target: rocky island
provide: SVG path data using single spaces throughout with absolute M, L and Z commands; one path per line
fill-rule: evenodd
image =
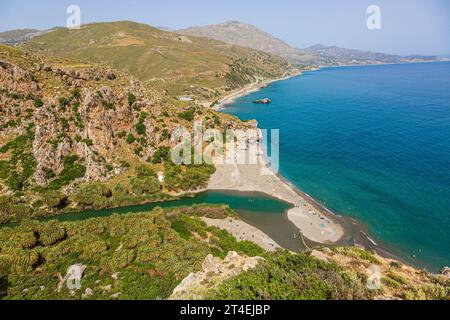
M 267 98 L 262 98 L 264 99 L 259 99 L 254 101 L 253 103 L 258 104 L 270 104 L 272 102 L 271 99 Z

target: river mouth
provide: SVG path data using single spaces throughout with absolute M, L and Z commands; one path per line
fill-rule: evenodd
M 360 222 L 349 217 L 337 215 L 332 217 L 341 224 L 345 231 L 342 239 L 332 244 L 320 244 L 304 238 L 299 229 L 289 219 L 287 213 L 294 205 L 261 192 L 253 192 L 222 190 L 210 190 L 186 197 L 170 201 L 164 201 L 106 209 L 90 210 L 68 213 L 36 219 L 40 221 L 49 221 L 54 220 L 65 222 L 81 221 L 94 218 L 108 217 L 114 214 L 128 214 L 149 212 L 158 206 L 164 209 L 188 207 L 195 205 L 227 205 L 238 214 L 240 219 L 263 232 L 283 248 L 293 252 L 299 252 L 316 247 L 351 246 L 357 244 L 369 249 L 374 249 L 381 255 L 385 257 L 400 260 L 409 264 L 416 265 L 415 261 L 402 259 L 392 254 L 387 246 L 372 243 L 367 235 L 367 227 Z M 17 223 L 0 225 L 0 228 L 7 227 L 17 227 Z
M 207 205 L 227 205 L 236 212 L 243 221 L 259 229 L 265 233 L 282 247 L 293 252 L 299 252 L 307 248 L 298 229 L 287 217 L 287 211 L 292 208 L 292 205 L 284 201 L 272 197 L 263 193 L 256 192 L 226 191 L 217 190 L 198 193 L 191 197 L 184 197 L 177 200 L 157 202 L 116 208 L 93 210 L 88 210 L 77 213 L 67 213 L 39 219 L 39 221 L 46 221 L 55 220 L 63 222 L 80 221 L 95 218 L 107 217 L 116 214 L 124 214 L 149 212 L 156 207 L 167 208 L 188 207 L 194 205 L 206 204 Z M 18 224 L 9 224 L 2 227 L 13 227 Z

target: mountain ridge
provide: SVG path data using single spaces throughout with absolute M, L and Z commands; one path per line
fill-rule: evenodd
M 218 24 L 200 27 L 194 27 L 175 31 L 175 32 L 186 35 L 208 37 L 220 41 L 250 48 L 278 55 L 293 63 L 300 64 L 308 62 L 311 57 L 306 53 L 300 49 L 294 48 L 282 40 L 252 25 L 238 21 L 226 21 L 226 22 Z
M 22 45 L 24 49 L 45 54 L 60 56 L 110 65 L 115 68 L 132 74 L 141 81 L 150 81 L 168 91 L 172 96 L 190 95 L 203 100 L 213 101 L 225 93 L 242 88 L 251 83 L 264 79 L 279 78 L 295 69 L 280 57 L 251 49 L 232 45 L 205 38 L 192 37 L 164 31 L 147 25 L 128 21 L 120 21 L 109 23 L 96 23 L 84 25 L 78 30 L 61 29 L 35 37 Z
M 193 27 L 176 31 L 181 34 L 206 37 L 225 42 L 249 47 L 281 56 L 293 64 L 304 65 L 327 66 L 354 65 L 413 62 L 424 61 L 439 61 L 439 57 L 417 55 L 403 56 L 353 49 L 349 49 L 336 46 L 329 46 L 321 44 L 317 44 L 303 49 L 296 48 L 262 30 L 252 25 L 237 21 L 228 21 L 223 23 L 198 27 Z

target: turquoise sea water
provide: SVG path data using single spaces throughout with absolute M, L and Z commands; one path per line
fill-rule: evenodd
M 415 263 L 436 270 L 445 265 L 450 265 L 450 63 L 440 63 L 331 68 L 308 73 L 302 76 L 275 83 L 260 91 L 239 99 L 223 110 L 244 119 L 257 119 L 261 129 L 280 128 L 280 173 L 298 187 L 340 214 L 353 216 L 366 224 L 372 237 L 398 255 L 410 261 L 414 255 Z M 272 99 L 272 105 L 253 105 L 252 100 L 266 97 Z

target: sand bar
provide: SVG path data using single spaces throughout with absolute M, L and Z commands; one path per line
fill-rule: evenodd
M 228 190 L 254 192 L 261 192 L 282 200 L 292 204 L 293 208 L 288 211 L 288 219 L 297 226 L 304 237 L 314 242 L 325 244 L 331 244 L 340 240 L 344 235 L 344 230 L 342 226 L 326 212 L 317 208 L 317 204 L 314 203 L 307 197 L 302 196 L 302 193 L 295 189 L 284 181 L 277 175 L 271 172 L 268 176 L 268 168 L 260 155 L 258 165 L 235 165 L 226 164 L 216 165 L 217 170 L 211 177 L 208 187 L 209 190 Z

